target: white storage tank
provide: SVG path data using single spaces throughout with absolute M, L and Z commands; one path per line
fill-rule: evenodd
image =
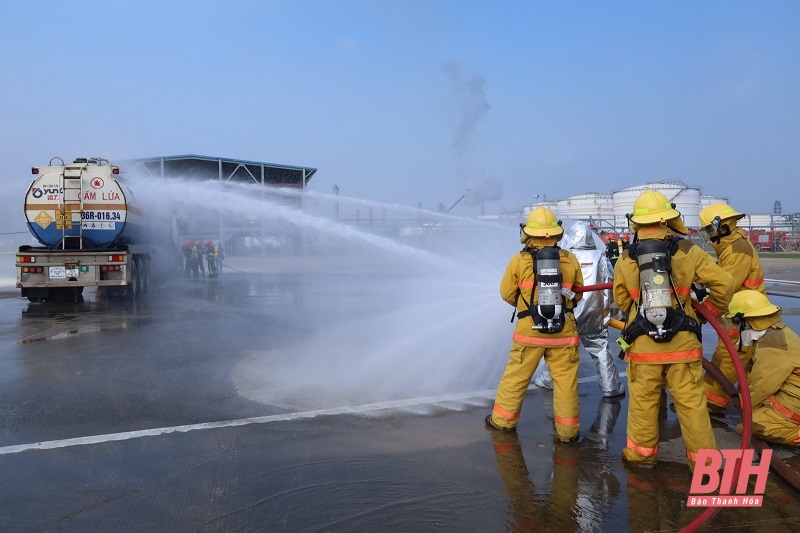
M 727 198 L 720 197 L 708 195 L 701 195 L 699 203 L 699 210 L 701 211 L 713 204 L 720 203 L 724 203 L 728 204 L 729 202 Z
M 682 182 L 678 181 L 667 182 L 663 181 L 651 181 L 646 184 L 616 191 L 612 194 L 613 210 L 615 216 L 620 220 L 625 220 L 625 215 L 632 212 L 634 201 L 646 190 L 653 190 L 663 194 L 676 205 L 676 209 L 682 214 L 685 225 L 690 228 L 698 228 L 699 222 L 700 189 L 689 186 Z
M 569 218 L 596 217 L 601 217 L 613 215 L 613 207 L 611 195 L 594 192 L 587 192 L 589 193 L 574 196 L 563 199 L 556 202 L 558 211 L 561 216 Z
M 556 201 L 548 200 L 544 200 L 546 201 L 538 202 L 533 204 L 529 207 L 525 207 L 523 211 L 524 216 L 527 218 L 531 211 L 540 206 L 545 207 L 549 209 L 554 212 L 557 217 L 559 216 L 558 209 Z
M 737 225 L 747 230 L 752 229 L 770 229 L 773 223 L 771 214 L 747 214 L 746 216 L 738 221 Z

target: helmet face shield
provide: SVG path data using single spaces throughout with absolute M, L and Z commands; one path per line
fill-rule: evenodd
M 712 237 L 716 236 L 716 232 L 713 227 L 713 225 L 708 225 L 699 229 L 699 234 L 701 238 L 704 242 L 711 242 Z
M 718 215 L 707 225 L 699 228 L 699 233 L 702 239 L 706 242 L 713 242 L 719 238 L 720 223 L 721 221 Z

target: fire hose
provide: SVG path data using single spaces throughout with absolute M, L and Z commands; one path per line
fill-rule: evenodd
M 749 390 L 745 372 L 737 353 L 737 349 L 733 344 L 724 329 L 708 310 L 692 299 L 692 306 L 714 329 L 727 348 L 736 371 L 738 382 L 740 383 L 741 405 L 738 401 L 738 395 L 730 382 L 726 379 L 727 385 L 720 381 L 732 398 L 737 398 L 734 404 L 742 415 L 743 429 L 740 445 L 741 450 L 748 449 L 752 438 L 752 409 Z M 684 533 L 692 533 L 697 531 L 704 525 L 710 522 L 713 517 L 719 512 L 720 507 L 710 507 L 687 526 L 680 531 Z M 586 292 L 598 290 L 611 289 L 614 285 L 610 283 L 589 285 L 573 289 L 576 292 Z M 738 481 L 741 467 L 741 461 L 737 461 L 733 474 L 733 479 Z M 717 369 L 709 361 L 703 358 L 702 363 L 707 372 L 710 368 Z M 623 322 L 614 320 L 609 323 L 615 327 L 623 326 L 619 329 L 626 327 Z M 782 478 L 783 472 L 775 470 Z M 759 452 L 765 448 L 756 446 Z M 775 463 L 774 454 L 771 466 Z M 717 371 L 720 376 L 725 377 Z

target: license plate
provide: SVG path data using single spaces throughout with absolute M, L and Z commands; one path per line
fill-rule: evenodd
M 49 275 L 50 279 L 60 279 L 77 278 L 79 275 L 79 268 L 68 268 L 57 266 L 53 267 L 49 267 Z

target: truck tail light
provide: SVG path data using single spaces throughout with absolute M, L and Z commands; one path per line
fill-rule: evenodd
M 33 167 L 32 168 L 32 174 L 35 175 L 39 174 L 39 168 Z
M 35 257 L 31 256 L 18 256 L 18 258 L 19 262 L 24 263 L 34 263 L 35 261 Z
M 43 267 L 22 267 L 22 272 L 27 273 L 43 273 Z
M 124 260 L 124 256 L 122 255 L 110 255 L 109 257 L 109 261 L 114 262 L 123 262 Z

